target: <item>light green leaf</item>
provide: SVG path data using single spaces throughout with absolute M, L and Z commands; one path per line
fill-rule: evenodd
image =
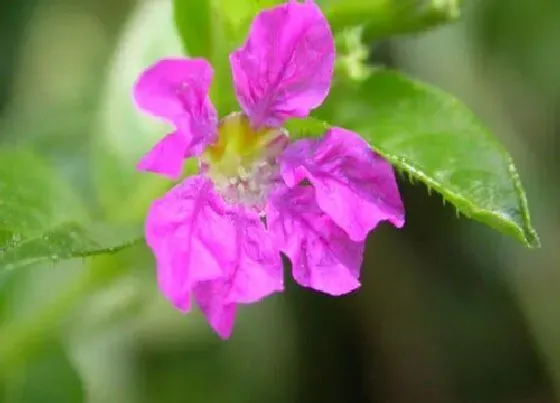
M 256 0 L 173 0 L 174 19 L 185 51 L 192 56 L 203 57 L 213 62 L 220 57 L 220 53 L 225 56 L 243 41 L 252 18 L 256 15 L 260 8 Z
M 513 237 L 530 247 L 538 247 L 540 243 L 536 231 L 532 228 L 526 197 L 517 171 L 510 156 L 498 141 L 474 116 L 461 102 L 442 91 L 409 79 L 395 72 L 379 71 L 358 86 L 344 85 L 335 86 L 327 102 L 319 113 L 323 118 L 327 118 L 337 126 L 345 127 L 358 133 L 367 140 L 372 147 L 400 170 L 440 193 L 462 213 Z
M 343 29 L 355 26 L 365 26 L 365 36 L 366 40 L 373 40 L 397 34 L 414 32 L 428 29 L 438 25 L 456 20 L 460 14 L 460 6 L 461 0 L 398 0 L 321 0 L 319 3 L 332 26 L 333 30 L 337 32 Z
M 285 127 L 288 131 L 291 139 L 293 141 L 303 138 L 320 136 L 327 130 L 330 125 L 325 122 L 317 119 L 309 118 L 307 119 L 291 119 L 286 122 Z
M 250 24 L 252 20 L 265 4 L 260 4 L 259 0 L 211 0 L 212 3 L 219 12 L 227 26 L 227 31 L 234 36 L 232 42 L 235 46 L 239 46 L 245 39 Z
M 92 224 L 83 210 L 82 205 L 66 184 L 58 179 L 49 167 L 28 151 L 22 150 L 4 150 L 0 155 L 0 274 L 12 269 L 46 260 L 55 260 L 112 253 L 140 241 L 141 237 L 141 229 L 136 227 L 106 227 L 100 224 Z
M 259 8 L 255 0 L 173 0 L 174 17 L 184 50 L 191 56 L 203 57 L 210 61 L 214 70 L 214 77 L 211 89 L 211 98 L 218 111 L 222 116 L 231 112 L 236 107 L 228 55 L 243 42 L 252 17 L 258 12 Z
M 364 38 L 368 41 L 376 40 L 397 34 L 408 33 L 426 30 L 458 19 L 460 15 L 460 7 L 463 0 L 315 0 L 329 21 L 335 34 L 349 28 L 360 26 L 365 27 Z M 284 3 L 284 0 L 253 0 L 261 9 Z M 229 0 L 217 0 L 224 2 Z M 242 0 L 246 2 L 251 0 Z

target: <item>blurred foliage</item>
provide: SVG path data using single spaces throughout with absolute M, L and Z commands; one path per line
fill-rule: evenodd
M 257 9 L 280 2 L 275 0 L 99 0 L 21 1 L 0 3 L 0 144 L 2 148 L 0 191 L 0 223 L 10 222 L 0 234 L 0 402 L 395 402 L 518 402 L 549 403 L 560 398 L 560 327 L 555 309 L 560 299 L 560 251 L 553 246 L 560 230 L 554 174 L 558 172 L 558 57 L 560 8 L 552 2 L 507 0 L 464 1 L 464 22 L 421 35 L 414 34 L 385 41 L 389 35 L 425 30 L 458 17 L 457 1 L 406 1 L 318 0 L 331 22 L 339 44 L 339 61 L 335 87 L 319 118 L 360 130 L 375 145 L 401 125 L 403 138 L 425 130 L 422 124 L 447 127 L 452 123 L 458 133 L 487 132 L 468 118 L 433 102 L 457 102 L 450 97 L 440 101 L 430 98 L 433 90 L 422 90 L 418 102 L 399 102 L 398 94 L 378 81 L 395 80 L 393 73 L 378 73 L 381 66 L 394 67 L 448 90 L 462 100 L 489 125 L 513 156 L 527 189 L 544 248 L 531 252 L 477 223 L 455 218 L 455 207 L 443 207 L 442 197 L 402 175 L 400 185 L 407 208 L 407 227 L 399 233 L 383 225 L 369 240 L 363 271 L 363 288 L 357 294 L 334 300 L 288 284 L 287 292 L 241 310 L 233 339 L 225 343 L 215 338 L 197 311 L 185 317 L 174 311 L 157 292 L 152 256 L 142 243 L 118 252 L 114 247 L 133 240 L 149 203 L 170 185 L 164 181 L 134 172 L 137 159 L 167 129 L 136 112 L 129 92 L 139 72 L 160 57 L 185 54 L 211 58 L 217 72 L 211 95 L 222 114 L 236 107 L 226 55 L 246 37 L 247 25 Z M 488 210 L 519 237 L 523 233 L 530 243 L 531 229 L 523 217 L 524 196 L 515 195 L 501 159 L 493 161 L 493 141 L 480 143 L 469 159 L 469 166 L 500 178 L 508 194 L 501 208 Z M 397 146 L 398 152 L 445 147 L 456 153 L 471 147 L 466 138 L 457 138 L 454 145 L 425 140 Z M 316 134 L 322 122 L 289 122 L 296 137 Z M 362 25 L 355 47 L 341 39 L 356 25 Z M 105 247 L 116 254 L 94 258 L 81 258 Z M 24 214 L 25 205 L 32 203 L 34 215 Z M 351 74 L 352 63 L 366 74 Z M 57 257 L 80 257 L 54 264 Z M 397 79 L 407 92 L 413 84 Z M 18 262 L 20 270 L 5 271 Z M 74 230 L 56 232 L 70 225 Z
M 8 399 L 15 401 L 28 403 L 49 402 L 72 403 L 84 400 L 84 391 L 80 378 L 72 364 L 69 360 L 66 352 L 61 344 L 55 341 L 47 345 L 42 353 L 23 369 L 21 373 L 16 375 L 20 377 L 9 392 Z
M 0 152 L 0 190 L 3 195 L 0 205 L 0 222 L 2 247 L 0 251 L 0 276 L 6 271 L 14 270 L 21 266 L 38 263 L 45 260 L 57 261 L 64 259 L 114 253 L 120 249 L 128 247 L 138 241 L 138 229 L 109 227 L 88 222 L 87 213 L 79 199 L 65 183 L 57 178 L 53 172 L 35 156 L 28 152 L 15 149 L 8 149 Z

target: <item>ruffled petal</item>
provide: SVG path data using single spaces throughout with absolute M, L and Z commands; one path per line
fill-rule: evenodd
M 319 208 L 315 199 L 314 189 L 310 186 L 301 186 L 291 189 L 280 189 L 271 196 L 267 208 L 267 222 L 269 230 L 273 235 L 277 244 L 290 259 L 292 263 L 293 276 L 298 284 L 335 296 L 346 294 L 354 290 L 360 286 L 359 273 L 363 255 L 364 242 L 356 242 L 351 240 L 346 233 L 333 222 L 328 215 Z
M 194 295 L 200 309 L 215 332 L 223 339 L 228 339 L 231 335 L 234 324 L 237 305 L 233 303 L 228 304 L 224 304 L 223 298 L 225 283 L 222 281 L 209 281 L 198 284 L 194 289 Z
M 237 234 L 235 241 L 237 254 L 231 268 L 229 280 L 230 287 L 225 302 L 246 303 L 253 303 L 273 293 L 283 291 L 283 268 L 279 250 L 270 234 L 257 214 L 238 205 L 235 210 L 230 213 L 230 220 L 235 223 Z
M 155 145 L 141 160 L 137 166 L 138 170 L 151 172 L 166 176 L 172 179 L 178 179 L 181 175 L 185 158 L 185 152 L 189 144 L 187 137 L 178 132 L 174 132 L 166 136 Z
M 187 179 L 175 187 L 162 198 L 154 202 L 148 212 L 145 230 L 147 243 L 152 249 L 156 257 L 158 281 L 161 292 L 179 309 L 186 312 L 190 307 L 190 293 L 193 286 L 199 282 L 224 277 L 224 269 L 229 263 L 223 253 L 231 250 L 230 241 L 238 231 L 226 214 L 226 206 L 221 198 L 214 190 L 210 180 L 201 176 L 194 176 Z
M 351 239 L 358 241 L 364 240 L 369 232 L 377 226 L 380 221 L 389 221 L 400 229 L 404 224 L 404 208 L 400 196 L 392 166 L 381 157 L 372 151 L 370 147 L 359 135 L 341 128 L 332 128 L 327 131 L 323 138 L 315 140 L 306 139 L 295 142 L 287 148 L 281 158 L 281 174 L 288 186 L 294 186 L 306 178 L 314 186 L 318 205 L 332 218 L 334 222 L 348 233 Z
M 292 0 L 286 4 L 263 11 L 256 17 L 251 26 L 248 39 L 244 46 L 230 55 L 230 59 L 237 98 L 246 114 L 250 117 L 253 126 L 280 127 L 286 119 L 294 117 L 305 117 L 323 102 L 329 92 L 334 68 L 335 50 L 333 36 L 328 23 L 318 6 L 309 0 L 302 4 Z
M 181 154 L 186 157 L 200 154 L 206 146 L 215 141 L 217 137 L 217 113 L 210 100 L 208 94 L 213 72 L 212 68 L 207 61 L 200 59 L 162 59 L 143 72 L 135 84 L 134 97 L 139 108 L 155 116 L 162 118 L 175 126 L 177 130 L 173 135 L 181 140 L 171 141 L 163 139 L 166 148 L 174 147 L 173 156 Z M 154 153 L 158 154 L 164 146 L 159 143 L 150 154 Z M 180 169 L 176 157 L 172 169 L 173 173 Z
M 266 230 L 258 215 L 237 205 L 226 217 L 236 226 L 236 235 L 229 240 L 231 248 L 225 249 L 223 256 L 227 261 L 226 272 L 224 276 L 218 279 L 201 283 L 195 287 L 195 298 L 201 309 L 216 332 L 223 338 L 229 337 L 233 323 L 228 313 L 239 303 L 246 304 L 256 302 L 269 295 L 283 290 L 283 272 L 279 249 L 275 245 L 271 236 Z

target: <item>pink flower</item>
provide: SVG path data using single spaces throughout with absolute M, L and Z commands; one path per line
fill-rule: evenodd
M 143 73 L 136 84 L 134 94 L 138 107 L 173 124 L 176 130 L 163 138 L 140 162 L 138 168 L 178 179 L 181 175 L 185 158 L 196 156 L 200 162 L 200 174 L 185 179 L 150 207 L 146 223 L 146 240 L 156 256 L 159 288 L 180 311 L 189 311 L 193 297 L 215 331 L 224 339 L 231 335 L 237 305 L 252 303 L 283 289 L 282 251 L 291 261 L 294 279 L 301 285 L 335 296 L 346 294 L 360 287 L 359 274 L 366 236 L 381 221 L 389 221 L 397 227 L 404 226 L 404 212 L 392 167 L 374 152 L 359 135 L 341 128 L 330 128 L 321 139 L 307 139 L 290 143 L 288 133 L 282 126 L 287 118 L 305 118 L 327 97 L 332 79 L 335 51 L 331 29 L 317 5 L 308 0 L 302 4 L 294 1 L 262 12 L 252 22 L 248 41 L 230 56 L 236 94 L 243 112 L 231 114 L 219 121 L 208 94 L 213 72 L 209 63 L 201 59 L 168 59 L 159 61 Z

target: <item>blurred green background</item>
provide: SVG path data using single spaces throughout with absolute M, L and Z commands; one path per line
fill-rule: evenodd
M 436 194 L 428 195 L 424 186 L 399 178 L 407 212 L 407 226 L 400 232 L 385 224 L 370 237 L 362 271 L 363 287 L 358 293 L 335 300 L 288 284 L 286 292 L 241 310 L 231 341 L 220 341 L 197 311 L 185 316 L 175 311 L 156 290 L 154 260 L 142 244 L 112 256 L 30 265 L 0 279 L 0 402 L 200 403 L 229 402 L 545 403 L 560 401 L 560 220 L 558 174 L 560 87 L 560 2 L 541 0 L 465 0 L 463 18 L 459 23 L 416 34 L 395 37 L 371 44 L 371 63 L 393 67 L 447 90 L 465 102 L 493 130 L 513 156 L 526 188 L 534 221 L 543 241 L 543 249 L 531 251 L 478 223 L 462 218 Z M 124 224 L 141 221 L 149 201 L 166 190 L 167 182 L 133 172 L 137 159 L 163 132 L 163 128 L 134 110 L 129 90 L 139 72 L 159 57 L 182 54 L 174 27 L 169 0 L 21 0 L 0 2 L 0 145 L 28 144 L 76 189 L 90 216 Z M 217 91 L 231 98 L 229 87 Z

